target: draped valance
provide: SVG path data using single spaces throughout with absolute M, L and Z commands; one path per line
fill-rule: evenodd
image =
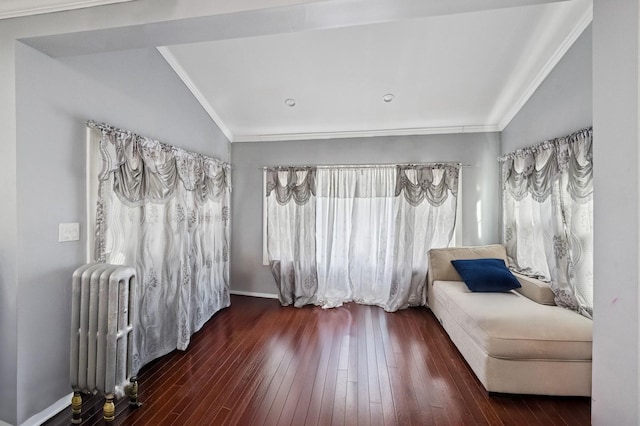
M 141 205 L 147 202 L 162 203 L 171 197 L 179 182 L 188 191 L 193 191 L 196 195 L 196 199 L 202 202 L 208 199 L 219 199 L 230 186 L 230 165 L 218 159 L 184 150 L 131 132 L 117 129 L 108 125 L 88 122 L 88 126 L 101 132 L 100 146 L 102 162 L 102 167 L 99 176 L 100 181 L 108 180 L 110 173 L 114 174 L 114 191 L 120 199 L 130 205 Z
M 315 183 L 316 167 L 308 166 L 310 167 L 275 167 L 266 169 L 266 196 L 268 197 L 272 191 L 275 191 L 276 200 L 281 204 L 287 204 L 292 198 L 299 205 L 305 204 L 309 199 L 311 195 L 315 195 L 316 187 Z
M 568 193 L 577 202 L 586 202 L 592 194 L 592 170 L 593 166 L 592 157 L 592 128 L 586 128 L 567 136 L 543 142 L 535 146 L 515 151 L 499 158 L 502 166 L 502 189 L 508 191 L 514 199 L 521 200 L 529 193 L 535 201 L 544 202 L 552 192 L 552 187 L 557 175 L 567 172 L 568 179 L 567 186 Z
M 431 165 L 396 165 L 397 173 L 395 195 L 399 196 L 403 191 L 406 201 L 415 206 L 419 204 L 425 199 L 433 206 L 440 206 L 447 198 L 449 193 L 457 197 L 459 173 L 459 165 L 439 164 Z
M 273 192 L 278 203 L 285 204 L 293 199 L 297 204 L 302 205 L 309 201 L 311 196 L 344 198 L 397 197 L 402 194 L 409 203 L 415 206 L 426 200 L 433 206 L 441 206 L 450 194 L 457 197 L 460 164 L 431 163 L 427 164 L 360 166 L 319 166 L 325 169 L 335 169 L 334 179 L 342 173 L 351 173 L 348 171 L 374 169 L 383 170 L 396 168 L 396 181 L 383 179 L 375 173 L 356 174 L 349 186 L 343 186 L 336 180 L 335 185 L 329 185 L 317 190 L 316 185 L 318 170 L 318 166 L 272 167 L 266 169 L 266 198 Z

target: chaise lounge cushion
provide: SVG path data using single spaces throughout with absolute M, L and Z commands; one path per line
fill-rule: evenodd
M 516 291 L 530 299 L 538 303 L 545 305 L 556 305 L 555 301 L 555 297 L 548 283 L 539 280 L 535 278 L 530 277 L 514 272 L 513 275 L 517 278 L 521 285 Z
M 495 358 L 521 360 L 591 360 L 592 338 L 592 324 L 590 320 L 566 309 L 534 303 L 517 292 L 495 293 L 471 293 L 462 281 L 433 281 L 434 295 L 438 302 L 488 355 Z

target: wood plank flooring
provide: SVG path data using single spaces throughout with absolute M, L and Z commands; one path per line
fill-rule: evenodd
M 139 409 L 129 409 L 125 397 L 116 403 L 116 425 L 590 425 L 590 398 L 563 398 L 488 394 L 481 385 L 429 310 L 415 307 L 390 314 L 378 307 L 350 304 L 334 309 L 281 307 L 276 300 L 232 296 L 232 305 L 214 316 L 192 339 L 187 352 L 175 351 L 147 365 L 139 374 L 140 400 L 145 404 Z M 98 396 L 84 399 L 82 425 L 102 425 L 102 399 Z M 46 425 L 69 425 L 71 413 L 69 408 L 48 421 Z

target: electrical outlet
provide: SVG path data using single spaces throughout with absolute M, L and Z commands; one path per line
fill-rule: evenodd
M 79 241 L 80 237 L 80 228 L 79 223 L 59 223 L 59 231 L 58 242 Z

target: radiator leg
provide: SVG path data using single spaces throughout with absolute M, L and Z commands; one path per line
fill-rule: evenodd
M 114 395 L 112 394 L 108 394 L 104 397 L 106 398 L 105 403 L 103 407 L 103 411 L 104 419 L 106 423 L 111 424 L 115 418 L 115 406 L 113 400 L 114 399 Z
M 136 408 L 140 407 L 143 404 L 138 401 L 138 386 L 137 377 L 130 377 L 130 385 L 127 387 L 126 392 L 129 397 L 129 406 Z
M 82 408 L 82 397 L 80 392 L 74 392 L 71 402 L 72 414 L 71 424 L 81 424 L 82 420 L 81 414 Z

